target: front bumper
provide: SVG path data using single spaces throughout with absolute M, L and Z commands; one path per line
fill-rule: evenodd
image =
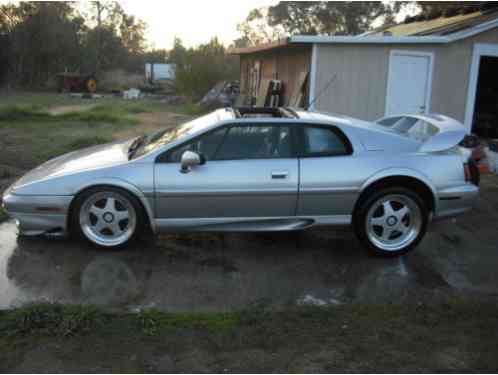
M 37 196 L 17 195 L 7 191 L 2 198 L 2 206 L 6 211 L 9 216 L 17 220 L 20 234 L 27 235 L 56 234 L 58 235 L 67 233 L 67 216 L 72 196 Z
M 454 217 L 464 213 L 472 209 L 476 205 L 479 195 L 479 187 L 470 183 L 464 184 L 464 185 L 443 189 L 438 192 L 438 200 L 434 219 L 442 219 Z

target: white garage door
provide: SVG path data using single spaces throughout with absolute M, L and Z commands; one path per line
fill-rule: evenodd
M 397 51 L 393 51 L 390 56 L 387 93 L 386 102 L 386 115 L 390 115 L 406 113 L 414 114 L 417 113 L 427 113 L 429 109 L 432 74 L 432 55 L 427 53 Z

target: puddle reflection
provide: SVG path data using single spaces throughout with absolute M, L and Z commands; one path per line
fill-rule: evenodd
M 138 244 L 135 248 L 116 252 L 103 251 L 73 240 L 57 240 L 17 238 L 15 224 L 8 222 L 0 225 L 0 308 L 6 308 L 29 302 L 40 301 L 93 304 L 121 310 L 138 310 L 145 307 L 153 307 L 168 311 L 227 311 L 255 305 L 280 306 L 300 304 L 337 304 L 355 302 L 397 302 L 432 292 L 441 285 L 424 285 L 427 275 L 420 277 L 422 270 L 427 273 L 426 267 L 416 267 L 418 254 L 413 258 L 384 259 L 370 257 L 359 247 L 350 234 L 319 231 L 263 234 L 210 234 L 170 235 L 162 237 L 155 243 Z

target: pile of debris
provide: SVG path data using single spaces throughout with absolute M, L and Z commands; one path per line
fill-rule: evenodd
M 234 105 L 240 93 L 240 87 L 238 81 L 221 81 L 216 84 L 202 99 L 199 104 L 206 107 L 211 108 L 229 107 Z

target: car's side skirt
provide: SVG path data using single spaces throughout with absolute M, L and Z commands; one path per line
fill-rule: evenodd
M 156 229 L 160 232 L 197 231 L 222 231 L 245 232 L 276 231 L 285 231 L 300 230 L 315 226 L 339 226 L 351 224 L 352 215 L 328 215 L 330 216 L 296 217 L 241 217 L 209 218 L 165 219 L 155 219 Z

